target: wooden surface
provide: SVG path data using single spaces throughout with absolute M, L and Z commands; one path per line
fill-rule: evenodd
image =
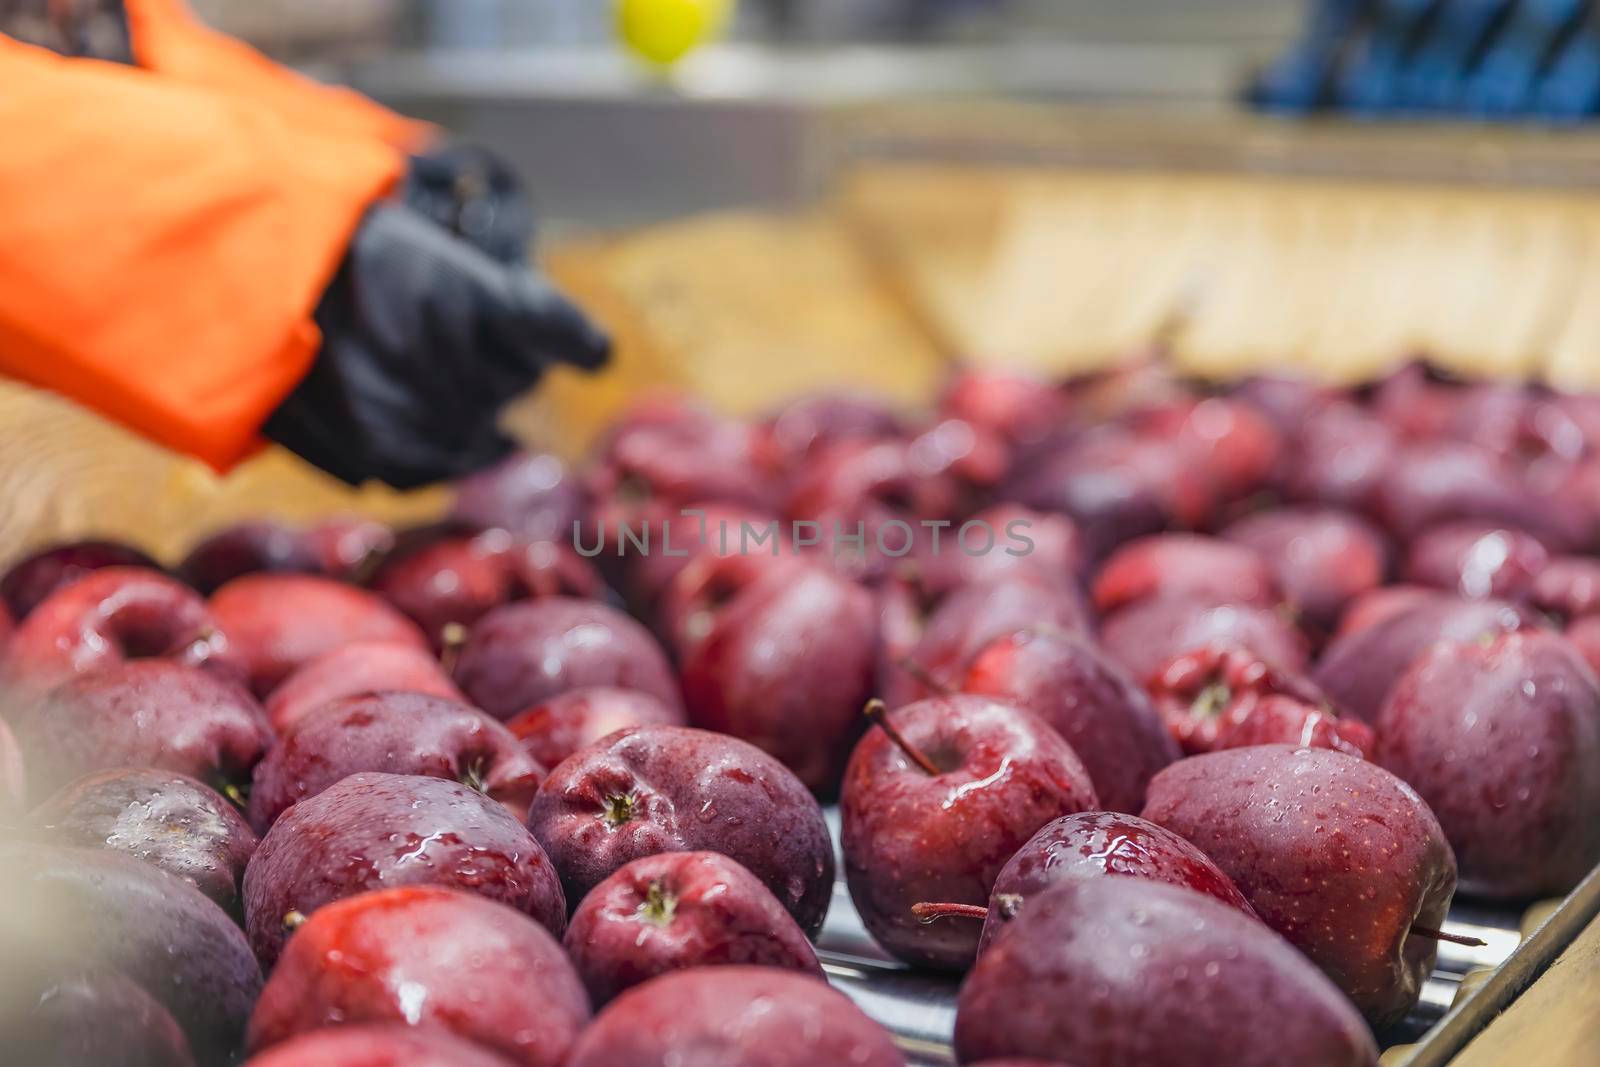
M 241 518 L 263 516 L 308 520 L 346 512 L 368 514 L 395 522 L 434 516 L 443 507 L 444 493 L 434 490 L 402 495 L 374 485 L 355 492 L 277 448 L 266 450 L 223 478 L 195 461 L 179 457 L 60 398 L 0 379 L 0 563 L 27 548 L 61 538 L 105 535 L 131 540 L 165 562 L 175 562 L 199 535 Z
M 1181 365 L 1204 376 L 1226 378 L 1264 367 L 1294 367 L 1331 379 L 1361 380 L 1416 352 L 1473 374 L 1550 380 L 1570 386 L 1600 383 L 1592 353 L 1600 346 L 1600 307 L 1586 297 L 1600 277 L 1600 205 L 1588 197 L 1558 191 L 1131 171 L 975 170 L 911 165 L 865 169 L 845 185 L 840 207 L 948 350 L 974 359 L 1055 372 L 1093 367 L 1159 337 Z

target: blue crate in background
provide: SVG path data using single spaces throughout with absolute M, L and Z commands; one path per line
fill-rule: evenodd
M 1600 113 L 1600 10 L 1589 0 L 1312 0 L 1302 35 L 1251 85 L 1251 101 L 1262 109 L 1287 113 L 1334 111 L 1362 117 L 1450 117 L 1566 123 L 1586 121 Z

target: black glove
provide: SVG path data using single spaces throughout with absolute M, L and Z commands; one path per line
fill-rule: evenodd
M 351 485 L 372 477 L 403 489 L 476 471 L 508 453 L 515 445 L 497 429 L 496 418 L 502 406 L 535 384 L 549 361 L 597 369 L 609 356 L 609 340 L 545 280 L 531 271 L 499 264 L 403 205 L 381 204 L 368 212 L 315 316 L 324 344 L 309 374 L 265 423 L 264 434 Z
M 401 197 L 405 203 L 454 235 L 464 239 L 500 262 L 515 264 L 525 263 L 533 233 L 533 216 L 516 174 L 492 153 L 470 146 L 454 145 L 413 157 Z

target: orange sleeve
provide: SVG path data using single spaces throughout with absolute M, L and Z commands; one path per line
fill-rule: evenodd
M 374 137 L 402 151 L 417 152 L 436 136 L 433 126 L 403 117 L 350 89 L 324 85 L 281 66 L 240 41 L 207 28 L 194 17 L 183 0 L 124 0 L 136 62 L 143 68 L 176 80 L 249 100 L 277 111 L 294 127 L 340 135 Z
M 332 137 L 295 129 L 271 110 L 119 65 L 60 57 L 0 36 L 0 265 L 0 372 L 69 395 L 154 439 L 224 469 L 255 448 L 259 426 L 304 375 L 320 344 L 312 313 L 367 206 L 390 192 L 402 173 L 403 157 L 378 141 Z

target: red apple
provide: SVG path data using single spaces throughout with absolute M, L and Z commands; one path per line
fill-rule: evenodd
M 1586 616 L 1570 622 L 1564 634 L 1593 670 L 1600 673 L 1600 616 Z
M 1571 495 L 1536 491 L 1522 480 L 1516 470 L 1491 452 L 1462 442 L 1433 440 L 1409 445 L 1391 457 L 1375 489 L 1372 506 L 1376 517 L 1400 540 L 1409 541 L 1427 528 L 1457 520 L 1513 525 L 1528 532 L 1553 551 L 1570 551 L 1585 543 L 1588 521 L 1581 513 L 1582 508 Z
M 767 967 L 714 967 L 672 972 L 626 992 L 603 1011 L 578 1042 L 566 1067 L 808 1067 L 905 1067 L 905 1061 L 888 1032 L 827 983 L 791 971 Z
M 1064 513 L 1073 519 L 1081 532 L 1090 559 L 1102 558 L 1125 540 L 1157 532 L 1170 525 L 1197 526 L 1209 518 L 1216 506 L 1211 485 L 1170 440 L 1138 436 L 1124 427 L 1110 426 L 1094 429 L 1021 465 L 1001 486 L 1000 497 L 1039 511 Z
M 466 892 L 435 886 L 410 886 L 355 895 L 317 910 L 289 941 L 250 1018 L 248 1044 L 254 1053 L 309 1031 L 336 1024 L 393 1023 L 450 1032 L 497 1051 L 522 1067 L 562 1067 L 591 1013 L 586 993 L 556 940 L 542 926 L 508 906 Z
M 378 889 L 423 885 L 456 887 L 512 906 L 560 937 L 566 926 L 566 902 L 554 868 L 523 822 L 475 788 L 456 781 L 422 775 L 358 772 L 290 806 L 264 835 L 247 869 L 242 887 L 247 931 L 256 956 L 270 969 L 300 924 L 323 907 Z
M 118 542 L 97 540 L 62 543 L 48 546 L 14 562 L 0 579 L 0 607 L 8 608 L 11 618 L 22 620 L 41 602 L 57 590 L 96 570 L 112 567 L 132 567 L 159 570 L 159 565 L 139 549 Z
M 1558 556 L 1550 560 L 1534 579 L 1531 597 L 1533 605 L 1564 620 L 1573 620 L 1600 613 L 1600 559 L 1578 556 Z
M 146 767 L 175 771 L 208 783 L 225 792 L 240 788 L 272 743 L 272 733 L 263 710 L 241 687 L 194 668 L 160 660 L 120 663 L 71 678 L 44 697 L 24 705 L 13 722 L 17 742 L 25 757 L 30 790 L 41 798 L 78 776 L 109 768 Z
M 1037 714 L 1068 741 L 1088 771 L 1101 803 L 1112 811 L 1132 812 L 1142 807 L 1146 783 L 1157 772 L 1178 758 L 1181 753 L 1141 687 L 1088 640 L 1072 635 L 1022 631 L 990 642 L 974 659 L 960 687 L 966 692 L 987 696 Z
M 163 659 L 190 666 L 206 666 L 228 676 L 240 672 L 238 648 L 199 595 L 185 585 L 155 571 L 140 568 L 112 567 L 93 572 L 51 594 L 23 621 L 5 647 L 0 676 L 32 689 L 47 688 L 77 674 L 138 659 Z
M 639 689 L 674 707 L 682 706 L 677 682 L 665 655 L 645 627 L 616 609 L 600 603 L 557 596 L 506 605 L 492 611 L 473 626 L 457 660 L 453 677 L 474 704 L 499 719 L 508 719 L 524 709 L 571 689 L 604 686 Z
M 785 471 L 797 471 L 817 455 L 839 441 L 855 439 L 887 439 L 901 436 L 904 430 L 901 418 L 882 401 L 874 397 L 844 393 L 831 393 L 802 398 L 789 403 L 760 426 L 762 451 L 773 465 Z
M 820 929 L 834 889 L 833 848 L 820 805 L 787 768 L 752 745 L 731 737 L 686 727 L 639 726 L 614 733 L 578 751 L 550 772 L 530 810 L 529 825 L 560 873 L 570 900 L 578 901 L 613 872 L 632 860 L 664 852 L 715 851 L 734 858 L 762 881 L 810 936 Z
M 345 697 L 316 708 L 289 725 L 255 771 L 248 806 L 252 823 L 263 833 L 290 806 L 357 772 L 377 772 L 445 778 L 465 784 L 500 802 L 522 819 L 543 775 L 543 769 L 501 724 L 474 708 L 452 700 L 411 692 L 380 692 Z
M 1508 899 L 1558 895 L 1570 890 L 1600 858 L 1600 825 L 1592 816 L 1600 805 L 1600 682 L 1567 640 L 1553 634 L 1531 631 L 1496 635 L 1487 641 L 1438 642 L 1413 662 L 1390 691 L 1377 720 L 1380 762 L 1412 785 L 1437 815 L 1459 859 L 1463 886 L 1477 894 Z
M 1167 403 L 1135 414 L 1132 420 L 1139 433 L 1171 441 L 1191 470 L 1197 470 L 1218 502 L 1240 500 L 1265 487 L 1272 472 L 1281 443 L 1273 425 L 1250 405 L 1229 397 L 1213 396 Z
M 382 691 L 404 691 L 462 703 L 466 700 L 432 655 L 410 644 L 376 641 L 357 641 L 331 650 L 305 663 L 278 685 L 264 703 L 275 731 L 286 732 L 307 714 L 341 698 Z
M 1336 640 L 1374 626 L 1423 604 L 1450 596 L 1435 589 L 1407 584 L 1394 584 L 1376 588 L 1358 596 L 1350 603 L 1333 635 Z
M 1451 591 L 1468 598 L 1498 598 L 1522 601 L 1530 597 L 1535 581 L 1549 561 L 1549 552 L 1536 537 L 1512 527 L 1474 521 L 1446 523 L 1424 531 L 1411 542 L 1404 569 L 1407 581 Z
M 1533 616 L 1523 608 L 1500 600 L 1468 600 L 1445 596 L 1426 600 L 1414 607 L 1329 644 L 1313 672 L 1313 679 L 1341 711 L 1368 722 L 1375 722 L 1392 685 L 1417 657 L 1437 640 L 1469 642 L 1490 639 L 1499 634 L 1536 626 Z
M 1388 548 L 1381 533 L 1362 518 L 1335 509 L 1287 508 L 1259 512 L 1231 524 L 1221 535 L 1227 541 L 1254 549 L 1268 566 L 1279 589 L 1301 618 L 1323 636 L 1332 632 L 1348 604 L 1356 598 L 1381 586 L 1388 566 Z
M 321 572 L 331 577 L 349 581 L 359 581 L 368 565 L 380 558 L 395 545 L 395 532 L 383 523 L 354 516 L 329 518 L 309 528 L 304 535 L 307 543 L 318 558 Z
M 497 529 L 480 534 L 441 537 L 410 552 L 390 553 L 374 574 L 369 586 L 422 628 L 435 648 L 442 647 L 446 628 L 452 625 L 470 626 L 490 610 L 513 599 L 513 579 L 505 558 L 512 546 L 512 536 Z
M 780 493 L 762 462 L 761 436 L 753 426 L 718 417 L 685 401 L 668 398 L 646 404 L 615 424 L 588 477 L 589 489 L 603 510 L 610 501 L 657 499 L 677 504 L 698 500 L 715 500 L 769 510 L 775 507 Z
M 1143 817 L 1188 838 L 1231 877 L 1263 921 L 1301 950 L 1336 983 L 1376 1028 L 1397 1023 L 1416 1003 L 1436 957 L 1438 930 L 1445 917 L 1457 880 L 1456 861 L 1439 821 L 1411 787 L 1376 764 L 1339 752 L 1274 745 L 1217 752 L 1184 760 L 1155 777 Z
M 246 664 L 250 686 L 263 697 L 302 665 L 342 645 L 360 641 L 392 642 L 427 649 L 426 639 L 414 624 L 374 594 L 326 578 L 307 575 L 261 574 L 240 577 L 218 590 L 210 599 L 210 609 Z
M 642 691 L 600 686 L 569 690 L 520 713 L 504 724 L 537 763 L 552 769 L 575 752 L 619 730 L 643 725 L 687 725 L 683 712 Z
M 879 946 L 906 962 L 942 968 L 965 968 L 976 954 L 981 928 L 972 923 L 923 923 L 913 914 L 913 904 L 930 901 L 984 906 L 1003 864 L 1041 827 L 1059 816 L 1099 807 L 1087 770 L 1063 738 L 1031 712 L 982 697 L 961 695 L 928 699 L 897 709 L 862 737 L 850 759 L 841 792 L 842 848 L 850 893 L 865 926 Z
M 1218 747 L 1240 747 L 1243 735 L 1229 745 L 1220 745 L 1221 739 L 1254 719 L 1263 705 L 1272 705 L 1262 720 L 1251 728 L 1252 732 L 1266 728 L 1268 722 L 1279 723 L 1297 707 L 1306 715 L 1322 712 L 1334 717 L 1329 701 L 1313 682 L 1297 673 L 1283 670 L 1245 648 L 1205 647 L 1178 656 L 1158 670 L 1148 684 L 1156 705 L 1173 736 L 1189 754 L 1203 753 Z
M 1207 599 L 1185 598 L 1159 598 L 1132 605 L 1104 620 L 1100 639 L 1105 652 L 1147 685 L 1164 666 L 1179 656 L 1208 649 L 1243 651 L 1287 671 L 1302 671 L 1306 664 L 1307 650 L 1304 639 L 1278 612 L 1250 605 L 1217 604 Z
M 649 503 L 631 520 L 635 538 L 645 529 L 650 539 L 648 551 L 631 549 L 615 559 L 624 574 L 620 583 L 638 617 L 655 620 L 658 633 L 671 645 L 676 610 L 669 604 L 670 592 L 678 575 L 704 556 L 757 555 L 789 557 L 796 553 L 786 527 L 773 513 L 759 512 L 745 505 L 703 502 L 685 506 L 657 502 Z M 608 543 L 602 555 L 608 557 L 618 550 Z
M 189 882 L 236 918 L 242 913 L 240 882 L 259 841 L 232 803 L 202 782 L 176 772 L 142 768 L 125 768 L 93 773 L 72 782 L 29 813 L 28 824 L 40 837 L 57 844 L 122 852 Z
M 210 535 L 195 545 L 177 568 L 178 575 L 201 592 L 208 595 L 235 578 L 251 573 L 317 573 L 323 568 L 321 558 L 301 532 L 282 523 L 269 520 L 255 520 L 230 526 Z
M 904 665 L 891 663 L 883 697 L 894 707 L 942 689 L 950 692 L 958 688 L 974 657 L 993 640 L 1021 631 L 1054 632 L 1083 635 L 1092 631 L 1091 615 L 1076 585 L 1069 579 L 1049 581 L 1021 574 L 996 582 L 964 586 L 944 599 L 933 612 Z
M 5 1025 L 7 1061 L 34 1067 L 81 1067 L 88 1064 L 114 1064 L 118 1067 L 196 1067 L 188 1039 L 171 1013 L 140 985 L 115 971 L 81 971 L 43 977 L 42 981 L 21 975 L 15 961 L 8 960 L 7 993 L 34 1001 L 18 1011 L 0 999 L 0 1024 Z
M 1072 879 L 1043 891 L 995 939 L 962 984 L 955 1026 L 955 1049 L 962 1063 L 979 1063 L 989 1057 L 1030 1056 L 1091 1067 L 1216 1064 L 1231 1067 L 1283 1067 L 1292 1063 L 1325 1067 L 1377 1067 L 1378 1050 L 1365 1023 L 1341 992 L 1298 952 L 1255 919 L 1204 894 L 1148 879 Z
M 1008 924 L 1025 910 L 1029 900 L 1060 882 L 1109 878 L 1137 878 L 1178 886 L 1208 895 L 1252 917 L 1256 914 L 1232 880 L 1196 846 L 1168 829 L 1130 814 L 1109 812 L 1084 812 L 1063 816 L 1043 826 L 1005 865 L 996 879 L 984 920 L 980 954 Z
M 249 1060 L 246 1067 L 505 1067 L 512 1062 L 482 1046 L 454 1036 L 448 1032 L 422 1029 L 399 1024 L 336 1025 L 307 1032 L 270 1048 Z
M 665 972 L 698 967 L 754 965 L 792 969 L 826 980 L 813 948 L 786 909 L 756 877 L 731 858 L 712 852 L 671 852 L 640 858 L 625 865 L 594 888 L 574 912 L 563 942 L 597 1007 L 626 990 Z
M 478 529 L 499 528 L 526 539 L 567 541 L 573 536 L 574 525 L 585 517 L 588 503 L 585 491 L 560 460 L 546 453 L 518 453 L 457 483 L 452 517 Z
M 1345 395 L 1343 391 L 1301 377 L 1278 373 L 1254 374 L 1235 383 L 1230 391 L 1232 397 L 1244 401 L 1269 421 L 1283 438 L 1292 440 L 1311 416 L 1331 405 L 1342 401 Z
M 943 389 L 938 408 L 944 416 L 965 421 L 979 433 L 990 435 L 1010 446 L 1024 446 L 1040 440 L 1067 422 L 1071 406 L 1068 395 L 1055 384 L 1023 374 L 997 370 L 962 368 Z
M 1288 455 L 1281 480 L 1288 498 L 1304 503 L 1363 511 L 1370 505 L 1388 466 L 1392 463 L 1399 445 L 1395 432 L 1376 416 L 1352 403 L 1336 403 L 1312 413 L 1298 432 L 1293 450 Z
M 1171 533 L 1147 537 L 1126 544 L 1105 561 L 1093 584 L 1093 604 L 1103 615 L 1141 600 L 1162 596 L 1206 599 L 1218 604 L 1246 604 L 1269 607 L 1279 601 L 1277 588 L 1265 561 L 1254 550 L 1210 537 Z
M 963 504 L 961 484 L 948 472 L 948 457 L 940 453 L 925 455 L 911 443 L 899 440 L 844 441 L 825 450 L 799 474 L 785 511 L 794 520 L 816 524 L 823 550 L 849 575 L 875 577 L 895 568 L 897 560 L 913 554 L 926 531 L 923 521 L 951 521 Z M 843 539 L 857 535 L 862 539 L 858 546 Z
M 930 535 L 919 539 L 916 552 L 894 568 L 897 575 L 914 585 L 924 599 L 932 603 L 965 586 L 998 582 L 1014 577 L 1033 577 L 1046 581 L 1059 582 L 1082 576 L 1087 564 L 1082 539 L 1073 521 L 1064 515 L 1043 513 L 1011 504 L 999 504 L 978 513 L 965 523 L 957 523 L 944 530 L 937 546 Z M 961 530 L 972 523 L 971 537 L 963 537 Z M 993 544 L 988 544 L 986 530 L 992 532 Z
M 860 713 L 873 685 L 877 636 L 873 598 L 867 591 L 822 566 L 796 561 L 791 566 L 766 569 L 713 608 L 707 634 L 686 653 L 682 669 L 683 688 L 691 724 L 744 739 L 781 760 L 812 790 L 828 790 L 835 784 L 861 727 Z
M 490 610 L 513 600 L 556 595 L 600 597 L 605 587 L 598 574 L 569 544 L 547 541 L 522 543 L 503 530 L 491 530 L 474 535 L 447 535 L 410 550 L 391 553 L 372 578 L 371 587 L 420 626 L 437 649 L 443 647 L 447 630 L 453 625 L 470 626 Z

